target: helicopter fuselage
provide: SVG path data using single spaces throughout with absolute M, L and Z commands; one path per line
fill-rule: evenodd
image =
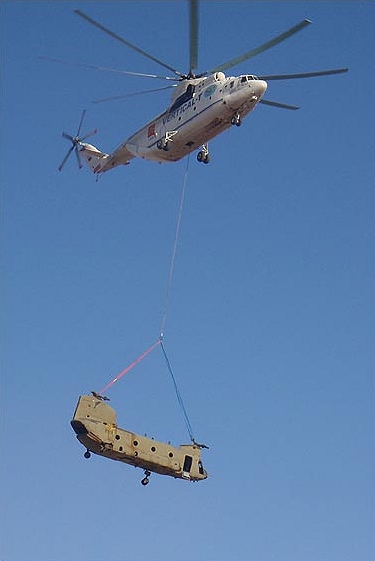
M 196 78 L 182 81 L 177 87 L 170 106 L 166 111 L 156 117 L 129 138 L 110 155 L 97 152 L 97 157 L 93 159 L 95 147 L 82 143 L 81 153 L 95 173 L 107 171 L 118 165 L 126 165 L 134 157 L 160 162 L 173 162 L 179 160 L 200 147 L 234 124 L 240 124 L 242 119 L 255 108 L 267 89 L 267 83 L 251 75 L 243 75 L 236 77 L 227 77 L 220 71 L 206 78 Z
M 80 396 L 71 424 L 79 440 L 86 448 L 85 458 L 90 457 L 90 452 L 110 459 L 119 461 L 145 470 L 146 478 L 142 481 L 144 485 L 148 483 L 147 476 L 152 472 L 190 481 L 198 481 L 206 479 L 208 475 L 202 464 L 200 454 L 201 445 L 195 443 L 183 445 L 177 447 L 119 428 L 116 421 L 116 412 L 96 394 Z
M 167 111 L 149 123 L 138 132 L 128 139 L 125 147 L 136 156 L 160 162 L 167 161 L 177 161 L 207 142 L 231 126 L 231 119 L 237 115 L 242 118 L 252 111 L 266 90 L 267 86 L 266 82 L 255 79 L 251 76 L 242 76 L 235 78 L 226 78 L 223 73 L 217 73 L 205 79 L 188 81 L 192 84 L 195 90 L 192 96 L 184 99 L 184 93 L 175 101 Z
M 127 165 L 135 157 L 158 162 L 176 162 L 198 148 L 197 160 L 208 164 L 210 158 L 207 143 L 232 125 L 240 125 L 243 118 L 255 108 L 258 103 L 289 110 L 298 110 L 298 106 L 262 99 L 267 89 L 267 81 L 306 78 L 339 74 L 347 72 L 348 68 L 342 68 L 285 74 L 262 75 L 258 78 L 247 74 L 234 77 L 226 77 L 222 71 L 229 69 L 279 44 L 311 24 L 311 20 L 305 19 L 275 37 L 235 58 L 197 75 L 198 63 L 198 0 L 190 0 L 190 61 L 189 70 L 187 74 L 181 72 L 172 66 L 141 49 L 80 10 L 75 10 L 76 14 L 98 29 L 173 73 L 175 77 L 124 71 L 119 72 L 129 75 L 170 80 L 178 82 L 170 105 L 167 110 L 153 119 L 124 142 L 111 154 L 105 153 L 94 146 L 83 141 L 96 132 L 96 128 L 90 134 L 80 135 L 84 112 L 83 112 L 76 136 L 63 133 L 63 137 L 70 141 L 72 145 L 59 167 L 60 172 L 73 150 L 75 152 L 79 167 L 82 167 L 81 156 L 93 172 L 98 175 L 120 165 Z M 112 70 L 96 66 L 79 64 L 86 67 L 99 70 Z

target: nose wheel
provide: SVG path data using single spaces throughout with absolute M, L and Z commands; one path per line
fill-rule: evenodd
M 149 477 L 151 474 L 152 473 L 148 470 L 145 470 L 144 475 L 145 473 L 145 477 L 141 480 L 141 484 L 144 486 L 148 485 L 149 481 Z
M 208 164 L 210 161 L 210 155 L 208 150 L 208 146 L 209 145 L 206 144 L 202 145 L 201 150 L 198 152 L 197 157 L 198 162 L 202 162 L 206 164 Z
M 84 453 L 84 458 L 89 459 L 91 456 L 91 454 L 89 450 L 85 450 L 87 451 Z

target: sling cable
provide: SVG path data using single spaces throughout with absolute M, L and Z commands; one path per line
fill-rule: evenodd
M 95 395 L 104 399 L 109 399 L 104 397 L 104 393 L 145 358 L 155 349 L 160 346 L 169 372 L 171 376 L 178 403 L 183 415 L 188 433 L 192 442 L 202 448 L 208 448 L 204 444 L 198 444 L 195 440 L 191 424 L 180 392 L 163 342 L 166 322 L 168 310 L 174 270 L 179 238 L 182 215 L 187 187 L 187 182 L 190 158 L 188 155 L 184 176 L 178 216 L 172 254 L 169 271 L 165 301 L 160 328 L 158 340 L 155 342 L 105 386 L 101 389 L 99 393 L 91 392 Z

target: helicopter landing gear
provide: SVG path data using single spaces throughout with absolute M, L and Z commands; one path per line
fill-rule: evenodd
M 236 126 L 240 126 L 242 122 L 240 114 L 237 113 L 236 115 L 232 117 L 231 122 L 232 125 Z
M 144 486 L 148 485 L 149 481 L 149 477 L 151 474 L 152 473 L 148 470 L 145 470 L 144 475 L 145 473 L 145 477 L 141 480 L 141 484 Z
M 89 450 L 86 450 L 85 454 L 84 452 L 84 456 L 87 460 L 88 459 L 91 457 L 91 454 Z
M 157 142 L 157 148 L 160 150 L 168 151 L 169 149 L 168 141 L 164 138 L 165 139 L 159 139 Z
M 198 152 L 197 157 L 198 162 L 202 162 L 206 164 L 208 164 L 210 161 L 210 155 L 208 150 L 208 146 L 207 144 L 203 144 L 200 151 Z
M 160 150 L 168 151 L 169 149 L 169 141 L 173 141 L 173 137 L 178 133 L 178 130 L 171 130 L 173 131 L 168 131 L 165 133 L 165 137 L 162 138 L 157 141 L 157 148 Z

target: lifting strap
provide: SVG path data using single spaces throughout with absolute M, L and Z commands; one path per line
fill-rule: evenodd
M 152 345 L 137 358 L 128 366 L 121 372 L 110 382 L 100 390 L 99 394 L 101 395 L 116 382 L 126 374 L 135 366 L 149 354 L 153 350 L 160 344 L 162 344 L 160 338 L 157 342 Z
M 195 444 L 192 428 L 179 390 L 175 378 L 172 368 L 163 344 L 164 333 L 171 289 L 176 256 L 179 238 L 181 221 L 187 185 L 187 180 L 190 158 L 188 154 L 184 177 L 176 228 L 174 243 L 168 278 L 164 308 L 160 328 L 160 332 L 158 340 L 153 344 L 129 365 L 104 387 L 99 391 L 99 396 L 103 396 L 105 391 L 126 374 L 139 363 L 158 346 L 160 345 L 166 362 L 167 367 L 172 379 L 178 402 L 182 411 L 191 441 Z
M 173 249 L 168 279 L 166 295 L 164 309 L 160 329 L 160 336 L 161 340 L 164 336 L 164 333 L 167 314 L 169 302 L 169 298 L 172 284 L 173 275 L 179 237 L 182 214 L 184 203 L 187 184 L 187 180 L 189 164 L 190 160 L 190 153 L 187 158 L 187 162 L 184 177 L 179 210 L 176 229 Z
M 166 361 L 167 367 L 171 375 L 174 387 L 178 402 L 182 411 L 190 438 L 193 443 L 196 443 L 194 438 L 191 424 L 179 390 L 174 376 L 172 368 L 164 347 L 162 340 L 160 340 L 161 348 L 163 352 Z

